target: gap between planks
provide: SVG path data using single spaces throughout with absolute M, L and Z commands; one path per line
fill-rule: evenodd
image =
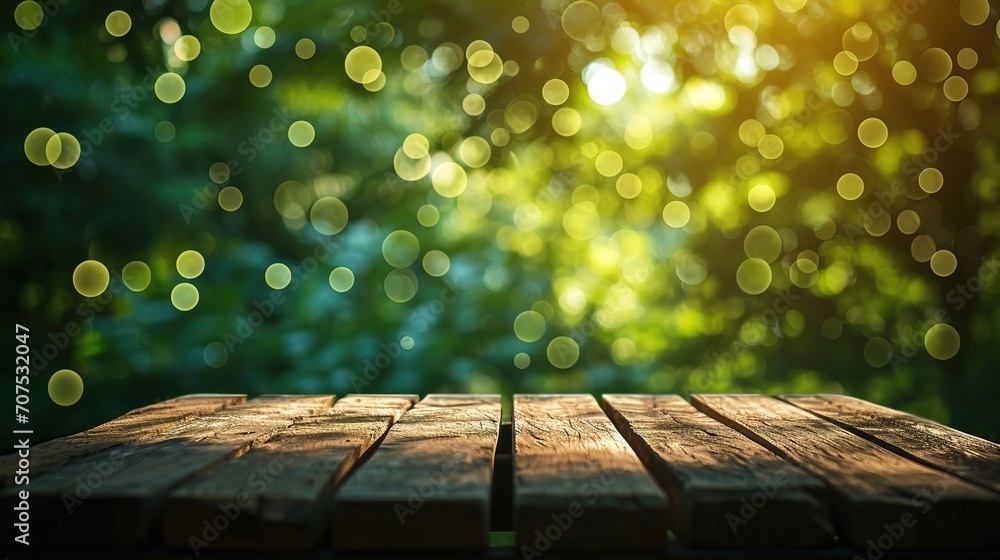
M 360 467 L 353 470 L 335 494 L 332 525 L 332 545 L 339 550 L 368 551 L 404 550 L 465 551 L 485 549 L 488 545 L 491 487 L 501 416 L 500 395 L 437 395 L 431 394 L 408 411 L 389 431 L 376 452 Z
M 734 430 L 698 411 L 679 395 L 603 395 L 603 408 L 652 474 L 668 493 L 672 507 L 671 529 L 680 541 L 687 545 L 727 548 L 787 548 L 828 546 L 836 543 L 836 533 L 830 517 L 830 502 L 826 484 Z
M 166 506 L 163 534 L 165 545 L 176 547 L 253 550 L 310 550 L 319 544 L 330 515 L 330 499 L 334 489 L 354 466 L 419 398 L 415 395 L 349 395 L 328 409 L 322 409 L 302 418 L 267 441 L 255 446 L 248 452 L 182 484 L 171 492 Z M 220 514 L 229 519 L 217 524 Z
M 1000 518 L 1000 501 L 994 493 L 896 454 L 813 414 L 785 402 L 763 395 L 692 395 L 692 404 L 700 410 L 733 428 L 799 467 L 824 480 L 832 493 L 834 514 L 841 536 L 854 547 L 864 550 L 876 543 L 889 542 L 892 549 L 947 548 L 974 548 L 994 546 L 997 541 L 995 520 Z
M 666 546 L 668 531 L 668 498 L 591 395 L 514 395 L 512 427 L 514 435 L 513 471 L 514 475 L 514 526 L 517 546 L 526 558 L 548 551 L 598 550 L 659 550 Z
M 291 396 L 269 395 L 188 420 L 158 432 L 155 438 L 106 450 L 33 479 L 31 483 L 33 539 L 48 546 L 136 547 L 148 543 L 155 532 L 162 505 L 169 491 L 182 482 L 222 462 L 242 455 L 254 445 L 269 439 L 301 417 L 332 405 L 333 395 Z M 12 496 L 4 494 L 5 502 Z

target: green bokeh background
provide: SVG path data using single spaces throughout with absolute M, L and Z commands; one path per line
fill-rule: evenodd
M 79 431 L 145 404 L 188 393 L 502 392 L 657 392 L 842 392 L 926 416 L 995 440 L 1000 437 L 997 413 L 1000 282 L 984 278 L 983 289 L 958 305 L 953 290 L 981 272 L 982 259 L 995 259 L 1000 222 L 997 153 L 1000 80 L 995 13 L 979 27 L 963 22 L 956 2 L 929 2 L 910 15 L 886 1 L 820 2 L 807 13 L 784 14 L 769 0 L 748 2 L 761 14 L 757 41 L 780 46 L 791 62 L 746 84 L 711 62 L 732 46 L 722 25 L 729 2 L 623 2 L 607 9 L 595 43 L 584 45 L 563 32 L 560 2 L 404 2 L 381 5 L 360 2 L 254 1 L 254 19 L 246 35 L 226 36 L 213 29 L 205 0 L 65 4 L 33 34 L 15 26 L 10 3 L 3 17 L 3 186 L 0 223 L 5 321 L 12 355 L 14 322 L 30 327 L 32 349 L 66 346 L 33 362 L 31 424 L 39 440 Z M 481 216 L 435 193 L 428 178 L 410 183 L 395 177 L 392 160 L 407 134 L 421 132 L 434 150 L 455 153 L 458 139 L 503 126 L 503 109 L 517 99 L 530 99 L 540 113 L 534 126 L 491 152 L 492 206 Z M 761 224 L 783 232 L 782 257 L 816 250 L 825 280 L 805 288 L 791 285 L 779 258 L 769 292 L 747 296 L 735 282 L 746 232 Z M 517 60 L 519 72 L 485 88 L 470 82 L 465 63 L 447 75 L 422 81 L 400 66 L 402 48 L 418 44 L 429 53 L 448 40 L 464 48 L 475 39 L 485 39 L 504 60 Z M 413 265 L 420 289 L 408 303 L 392 302 L 381 287 L 390 267 L 379 249 L 387 234 L 402 229 L 451 257 L 451 269 L 440 279 Z M 287 179 L 337 191 L 351 212 L 348 227 L 333 237 L 284 221 L 273 205 L 274 189 Z M 680 37 L 670 46 L 678 90 L 653 96 L 637 80 L 642 61 L 612 48 L 620 16 L 640 30 L 658 24 Z M 928 47 L 977 50 L 976 68 L 952 70 L 970 83 L 972 107 L 944 99 L 940 85 L 922 79 L 906 88 L 893 81 L 890 68 L 898 59 L 916 62 Z M 168 49 L 159 32 L 166 17 L 200 39 L 204 52 L 183 68 L 186 96 L 172 106 L 158 101 L 148 85 L 166 70 Z M 132 259 L 149 263 L 154 279 L 147 290 L 134 294 L 115 280 L 103 298 L 86 299 L 73 289 L 72 271 L 87 258 L 103 262 L 115 274 Z M 24 136 L 41 126 L 72 133 L 84 144 L 85 155 L 68 173 L 30 164 L 23 151 Z M 958 270 L 944 278 L 911 256 L 912 235 L 900 233 L 894 218 L 906 208 L 921 214 L 921 231 L 958 255 Z M 630 93 L 608 109 L 592 103 L 580 73 L 585 64 L 606 55 L 626 77 Z M 581 183 L 600 191 L 600 242 L 567 237 L 562 219 Z M 868 22 L 881 39 L 878 53 L 845 78 L 831 69 L 845 32 L 858 22 Z M 595 173 L 590 151 L 617 149 L 629 170 L 658 177 L 633 201 L 617 196 L 614 181 Z M 569 139 L 553 133 L 541 85 L 557 76 L 566 82 L 585 126 Z M 208 266 L 196 280 L 201 303 L 185 314 L 170 304 L 177 255 L 190 248 L 203 253 Z M 901 361 L 905 340 L 941 319 L 942 309 L 963 340 L 959 354 L 947 361 L 933 360 L 919 344 Z M 388 85 L 374 94 L 347 78 L 344 52 L 362 42 L 379 50 Z M 772 163 L 739 141 L 740 123 L 761 116 L 766 101 L 780 107 L 764 124 L 785 142 L 784 156 Z M 930 197 L 921 193 L 908 166 L 950 128 L 958 137 L 932 164 L 945 175 L 945 188 Z M 540 252 L 528 255 L 507 241 L 518 208 L 529 201 L 541 209 Z M 250 331 L 244 323 L 273 296 L 263 272 L 274 261 L 303 268 L 272 312 Z M 217 207 L 207 170 L 214 162 L 231 162 L 231 183 L 244 191 L 244 207 L 230 214 Z M 62 367 L 77 371 L 86 383 L 83 398 L 71 407 L 57 407 L 46 395 L 46 380 Z M 514 318 L 541 300 L 553 311 L 542 340 L 527 343 L 514 336 Z M 702 80 L 724 87 L 726 107 L 711 111 L 692 108 L 688 85 Z M 569 370 L 551 367 L 545 347 L 557 335 L 577 340 L 581 357 Z M 854 130 L 865 117 L 880 117 L 889 127 L 890 140 L 877 151 L 860 145 Z M 851 115 L 851 134 L 842 144 L 815 142 L 825 114 Z M 653 122 L 652 143 L 639 150 L 624 145 L 622 131 L 636 114 Z M 760 214 L 747 207 L 746 191 L 762 180 L 780 192 L 774 209 Z M 695 217 L 686 230 L 667 228 L 659 214 L 670 200 L 685 200 Z M 291 119 L 312 122 L 317 138 L 307 149 L 291 146 L 283 129 Z M 865 177 L 865 195 L 855 202 L 836 197 L 836 179 L 847 171 Z M 131 13 L 132 31 L 117 40 L 102 31 L 106 14 L 117 7 Z M 875 337 L 893 343 L 897 361 L 875 367 L 864 350 Z M 330 289 L 326 276 L 337 265 L 352 268 L 357 283 L 343 295 Z M 595 271 L 587 252 L 608 241 L 619 257 L 613 266 Z M 708 274 L 701 283 L 682 283 L 676 269 L 693 254 Z M 232 342 L 239 339 L 222 368 L 206 365 L 205 345 Z M 838 228 L 831 240 L 818 237 L 810 217 L 818 205 Z M 487 98 L 487 112 L 472 118 L 461 109 L 470 87 Z M 634 304 L 610 321 L 603 315 L 624 284 Z M 265 23 L 274 28 L 278 41 L 268 50 L 253 46 L 252 31 Z M 894 220 L 884 236 L 865 230 L 881 204 Z M 246 76 L 255 64 L 268 64 L 275 81 L 260 90 Z M 425 203 L 441 208 L 441 225 L 421 227 L 415 213 Z M 294 44 L 304 36 L 315 40 L 318 54 L 307 61 L 294 56 Z M 561 304 L 575 278 L 587 303 L 581 309 Z M 175 124 L 176 138 L 160 143 L 153 130 L 161 120 Z M 842 107 L 829 93 L 838 80 L 855 91 Z M 829 318 L 843 324 L 843 334 L 831 341 L 821 330 Z M 509 22 L 521 14 L 532 22 L 527 34 L 513 33 Z M 790 312 L 768 313 L 784 293 L 794 294 Z M 889 202 L 876 197 L 899 180 L 905 191 Z M 700 132 L 712 135 L 711 151 L 692 144 Z M 357 25 L 374 32 L 358 43 L 350 37 Z M 519 351 L 532 358 L 525 370 L 513 365 Z M 682 53 L 699 40 L 706 44 L 699 54 Z M 847 270 L 842 287 L 833 290 L 835 273 Z M 398 347 L 404 335 L 415 341 L 410 351 Z M 646 273 L 622 279 L 632 264 Z M 283 128 L 271 137 L 272 118 Z

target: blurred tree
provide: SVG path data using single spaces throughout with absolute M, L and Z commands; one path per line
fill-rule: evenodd
M 845 392 L 927 416 L 996 439 L 1000 428 L 989 401 L 997 389 L 997 296 L 997 152 L 998 38 L 987 1 L 925 3 L 910 12 L 883 0 L 823 1 L 790 0 L 639 2 L 355 2 L 162 0 L 142 4 L 18 3 L 7 17 L 8 44 L 2 55 L 7 134 L 0 155 L 9 177 L 0 208 L 0 260 L 9 280 L 3 316 L 31 327 L 34 363 L 32 422 L 41 438 L 73 432 L 155 400 L 190 392 L 680 392 Z M 86 389 L 77 405 L 59 408 L 43 394 L 50 375 L 63 367 L 80 373 Z M 74 271 L 88 259 L 104 264 L 111 280 L 99 297 L 85 297 Z M 136 277 L 124 267 L 135 260 L 149 265 L 151 282 L 139 292 Z M 204 256 L 203 273 L 177 264 L 184 250 Z M 184 301 L 184 282 L 197 288 L 198 301 Z

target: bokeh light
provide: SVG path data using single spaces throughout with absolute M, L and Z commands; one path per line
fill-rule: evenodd
M 382 61 L 380 55 L 373 48 L 366 46 L 358 46 L 351 50 L 347 55 L 345 59 L 345 69 L 349 78 L 354 81 L 360 84 L 366 84 L 376 80 L 382 75 Z
M 249 393 L 293 390 L 345 394 L 357 385 L 353 376 L 386 347 L 408 350 L 364 391 L 631 392 L 842 392 L 900 405 L 933 419 L 971 418 L 955 410 L 994 391 L 992 347 L 998 331 L 997 220 L 997 52 L 1000 28 L 989 1 L 926 2 L 900 20 L 892 2 L 779 0 L 739 3 L 693 0 L 658 6 L 588 0 L 464 8 L 438 1 L 371 20 L 368 7 L 350 2 L 336 8 L 244 0 L 167 0 L 155 10 L 48 10 L 46 3 L 27 0 L 7 6 L 18 56 L 11 58 L 7 95 L 26 108 L 10 114 L 10 196 L 0 211 L 0 246 L 21 269 L 14 312 L 55 333 L 82 310 L 95 312 L 88 336 L 75 337 L 59 361 L 112 383 L 151 382 L 120 394 L 156 398 L 144 386 L 173 388 L 192 370 Z M 231 346 L 224 334 L 269 305 L 268 295 L 282 300 L 282 311 L 261 324 L 252 344 Z
M 519 352 L 514 356 L 513 361 L 515 366 L 519 369 L 526 369 L 530 365 L 531 361 L 530 356 L 523 352 Z
M 310 210 L 310 222 L 317 232 L 326 235 L 334 235 L 342 231 L 347 224 L 348 220 L 348 209 L 341 200 L 335 197 L 329 196 L 317 200 Z
M 546 355 L 551 365 L 560 369 L 567 369 L 576 364 L 580 356 L 580 349 L 578 343 L 572 338 L 565 336 L 559 336 L 550 341 L 546 349 Z
M 228 362 L 229 356 L 229 352 L 225 345 L 218 342 L 212 342 L 205 346 L 203 353 L 203 358 L 207 366 L 218 369 L 222 367 Z
M 259 48 L 266 49 L 274 45 L 276 38 L 276 33 L 271 27 L 265 26 L 261 26 L 255 30 L 253 36 L 254 42 Z
M 71 406 L 77 403 L 83 395 L 84 387 L 83 381 L 79 374 L 74 371 L 67 369 L 62 369 L 55 372 L 49 379 L 47 386 L 48 393 L 51 400 L 57 405 L 66 407 Z
M 96 297 L 101 295 L 108 287 L 110 280 L 110 275 L 107 267 L 103 264 L 95 260 L 88 260 L 79 264 L 74 271 L 72 277 L 74 288 L 82 295 L 88 297 Z
M 762 294 L 770 285 L 772 277 L 771 269 L 766 261 L 762 259 L 753 257 L 745 260 L 741 263 L 737 271 L 736 279 L 740 289 L 746 293 L 752 295 Z
M 669 226 L 675 228 L 682 228 L 689 222 L 691 215 L 689 207 L 683 201 L 671 201 L 665 205 L 662 215 L 665 223 Z
M 224 184 L 231 178 L 231 170 L 228 165 L 222 162 L 215 162 L 209 168 L 209 177 L 215 184 Z
M 944 323 L 939 323 L 928 329 L 924 338 L 924 345 L 928 353 L 937 360 L 948 360 L 955 356 L 959 351 L 961 344 L 961 339 L 959 334 L 955 328 L 948 324 Z
M 399 230 L 391 233 L 386 237 L 382 245 L 382 253 L 385 260 L 388 264 L 396 268 L 402 269 L 407 267 L 414 263 L 419 255 L 420 247 L 419 241 L 415 235 L 408 231 L 403 230 Z
M 263 88 L 268 86 L 271 82 L 273 77 L 271 69 L 267 66 L 259 63 L 251 68 L 248 75 L 250 83 L 258 88 Z M 289 134 L 290 140 L 292 137 L 292 132 L 290 128 Z M 293 143 L 298 146 L 299 145 L 293 139 Z M 293 123 L 293 126 L 297 125 L 299 123 Z
M 546 328 L 545 318 L 538 312 L 529 310 L 521 313 L 517 316 L 514 322 L 514 334 L 521 340 L 525 342 L 535 342 L 544 336 Z
M 465 191 L 468 180 L 467 174 L 463 168 L 457 164 L 452 162 L 444 162 L 435 169 L 432 175 L 432 183 L 435 190 L 439 194 L 444 197 L 453 198 L 457 197 Z
M 886 141 L 888 137 L 888 130 L 884 122 L 880 118 L 873 117 L 864 120 L 858 127 L 858 136 L 862 144 L 869 148 L 877 148 L 883 145 Z
M 295 46 L 295 52 L 298 57 L 304 60 L 312 58 L 316 52 L 316 47 L 315 42 L 307 38 L 303 38 L 298 41 Z
M 178 38 L 173 47 L 175 53 L 179 60 L 187 62 L 195 60 L 201 52 L 201 44 L 198 38 L 192 35 L 185 35 Z
M 115 10 L 108 15 L 105 22 L 106 29 L 110 35 L 117 37 L 121 37 L 127 34 L 131 28 L 132 24 L 130 16 L 125 12 L 121 10 Z
M 300 120 L 291 124 L 288 131 L 288 138 L 293 145 L 299 147 L 305 147 L 310 145 L 313 141 L 315 137 L 315 131 L 313 127 L 309 122 Z
M 411 300 L 416 295 L 418 287 L 418 282 L 415 274 L 411 271 L 407 269 L 395 269 L 387 274 L 383 284 L 383 288 L 386 295 L 391 301 L 398 303 L 405 303 Z
M 49 165 L 58 169 L 67 169 L 73 166 L 78 162 L 82 152 L 81 146 L 78 140 L 71 134 L 64 132 L 60 132 L 50 137 L 46 143 L 45 148 L 45 157 Z
M 171 104 L 178 102 L 184 96 L 186 89 L 186 85 L 184 79 L 176 73 L 169 72 L 161 75 L 155 82 L 154 87 L 154 91 L 158 99 L 164 103 Z
M 127 288 L 134 292 L 140 292 L 146 289 L 149 285 L 151 281 L 151 271 L 148 265 L 141 261 L 133 261 L 128 263 L 123 267 L 121 275 L 123 282 Z
M 181 311 L 189 311 L 195 308 L 199 302 L 200 296 L 198 289 L 193 285 L 189 283 L 180 283 L 172 289 L 170 298 L 172 303 L 175 308 Z
M 605 67 L 598 70 L 592 75 L 588 84 L 588 94 L 594 102 L 600 105 L 612 105 L 618 102 L 624 97 L 627 87 L 626 81 L 619 72 L 612 68 Z
M 212 24 L 222 33 L 233 35 L 243 32 L 249 25 L 253 15 L 253 11 L 249 0 L 213 0 L 209 12 Z
M 198 252 L 194 250 L 186 250 L 180 254 L 176 260 L 176 267 L 178 274 L 187 279 L 194 279 L 201 275 L 205 268 L 205 261 L 203 256 Z
M 445 275 L 450 268 L 450 259 L 445 252 L 437 250 L 431 250 L 426 253 L 422 262 L 423 267 L 426 273 L 434 277 L 440 277 Z
M 174 124 L 169 121 L 161 121 L 154 127 L 154 134 L 158 141 L 166 143 L 172 141 L 176 135 L 176 128 Z
M 51 164 L 46 154 L 46 147 L 48 143 L 56 134 L 53 130 L 44 127 L 40 127 L 35 129 L 26 136 L 24 143 L 24 152 L 29 161 L 38 166 L 46 166 Z
M 862 196 L 865 188 L 864 183 L 861 177 L 854 173 L 847 173 L 840 177 L 837 182 L 837 191 L 840 196 L 846 200 L 851 201 L 856 200 Z
M 19 3 L 14 11 L 14 19 L 16 24 L 22 29 L 26 31 L 32 31 L 38 28 L 46 16 L 40 4 L 32 0 L 26 0 Z
M 291 271 L 288 266 L 282 263 L 275 263 L 268 266 L 265 272 L 265 281 L 268 286 L 276 290 L 281 290 L 287 287 L 291 281 Z
M 228 186 L 220 190 L 218 201 L 221 208 L 228 212 L 233 212 L 239 209 L 243 203 L 243 195 L 239 188 L 232 186 Z
M 343 267 L 337 267 L 329 274 L 329 283 L 332 289 L 341 293 L 349 291 L 353 286 L 355 281 L 355 277 L 353 273 L 349 268 Z

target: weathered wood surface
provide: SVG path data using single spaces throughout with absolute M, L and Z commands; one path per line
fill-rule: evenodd
M 333 406 L 301 419 L 269 440 L 256 446 L 237 459 L 222 463 L 201 476 L 195 477 L 171 492 L 165 509 L 163 540 L 167 545 L 201 551 L 205 549 L 280 550 L 310 550 L 318 544 L 326 529 L 332 492 L 351 468 L 406 410 L 419 400 L 416 395 L 348 395 Z M 221 531 L 215 518 L 224 512 L 230 518 Z
M 873 549 L 877 552 L 893 549 L 989 547 L 997 544 L 997 521 L 1000 517 L 1000 502 L 995 494 L 954 477 L 907 459 L 797 407 L 770 397 L 757 395 L 693 395 L 692 402 L 698 409 L 736 429 L 767 448 L 825 481 L 832 492 L 835 518 L 843 538 L 852 545 L 863 550 Z
M 343 550 L 477 550 L 488 546 L 491 479 L 501 417 L 500 395 L 429 395 L 404 414 L 390 430 L 371 458 L 354 470 L 335 494 L 332 534 L 334 547 Z
M 85 431 L 32 446 L 30 450 L 30 473 L 33 478 L 57 469 L 72 462 L 101 452 L 119 445 L 132 444 L 152 439 L 164 431 L 196 417 L 218 411 L 246 401 L 246 395 L 193 394 L 164 401 L 130 411 L 115 419 Z M 19 458 L 16 453 L 0 457 L 0 486 L 7 486 L 13 482 Z
M 681 542 L 695 546 L 750 548 L 766 547 L 783 548 L 834 545 L 837 535 L 832 524 L 828 491 L 822 481 L 789 463 L 736 431 L 701 413 L 677 395 L 603 395 L 603 407 L 644 464 L 668 493 L 672 507 L 672 530 Z
M 840 395 L 782 395 L 781 399 L 806 410 L 884 446 L 901 455 L 955 475 L 966 480 L 987 487 L 1000 494 L 1000 445 L 920 417 L 915 416 L 854 398 Z
M 518 396 L 514 403 L 514 448 L 496 449 L 501 416 L 498 397 L 434 395 L 404 414 L 412 396 L 351 396 L 331 408 L 332 396 L 264 397 L 245 403 L 242 395 L 197 395 L 144 407 L 82 433 L 31 447 L 31 543 L 39 554 L 45 546 L 86 547 L 103 557 L 178 557 L 192 553 L 192 535 L 201 556 L 232 555 L 226 550 L 301 550 L 311 548 L 331 526 L 338 556 L 365 551 L 480 550 L 485 559 L 502 549 L 486 549 L 487 530 L 510 530 L 509 513 L 516 512 L 517 546 L 505 552 L 524 559 L 562 550 L 645 555 L 649 549 L 681 557 L 812 557 L 1000 558 L 996 522 L 1000 517 L 997 445 L 920 418 L 843 396 L 787 395 L 780 400 L 759 396 L 695 396 L 693 402 L 708 418 L 673 396 L 606 395 L 606 417 L 590 396 Z M 830 545 L 819 516 L 825 487 L 840 540 L 861 550 Z M 23 487 L 0 487 L 0 508 L 13 508 Z M 670 524 L 683 542 L 664 552 L 665 530 Z M 17 456 L 0 457 L 6 477 L 16 468 Z M 163 533 L 169 547 L 138 549 Z M 512 462 L 506 481 L 490 478 Z M 654 476 L 667 491 L 656 499 Z M 1 536 L 13 539 L 11 522 Z
M 515 395 L 513 405 L 514 452 L 513 457 L 514 487 L 514 526 L 518 547 L 526 558 L 551 550 L 654 550 L 666 547 L 669 518 L 667 498 L 591 395 Z
M 201 416 L 158 432 L 154 440 L 115 447 L 31 480 L 32 532 L 42 546 L 98 546 L 119 547 L 138 546 L 148 542 L 168 491 L 175 486 L 225 460 L 239 456 L 256 444 L 266 441 L 299 419 L 331 406 L 333 396 L 273 396 L 261 397 L 217 412 Z M 2 499 L 7 503 L 13 500 L 13 495 L 5 492 Z

